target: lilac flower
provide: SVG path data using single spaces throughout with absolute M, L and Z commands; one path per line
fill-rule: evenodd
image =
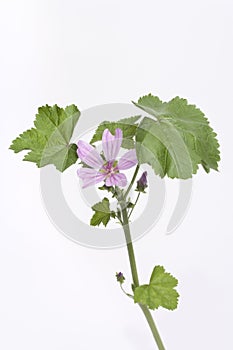
M 79 177 L 83 180 L 83 188 L 96 184 L 104 180 L 107 187 L 115 186 L 114 185 L 125 187 L 127 183 L 127 179 L 125 175 L 119 171 L 128 169 L 136 165 L 138 162 L 135 149 L 130 150 L 127 152 L 117 161 L 117 157 L 122 143 L 123 134 L 121 129 L 117 128 L 115 131 L 115 135 L 112 135 L 108 129 L 105 129 L 102 136 L 102 147 L 105 160 L 101 156 L 93 146 L 89 144 L 84 141 L 78 141 L 78 148 L 77 152 L 80 159 L 91 168 L 84 167 L 78 170 L 77 173 Z

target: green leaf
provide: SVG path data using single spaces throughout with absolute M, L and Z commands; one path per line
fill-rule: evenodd
M 77 148 L 76 144 L 70 144 L 70 140 L 72 136 L 75 126 L 80 116 L 80 113 L 78 109 L 75 105 L 71 105 L 63 109 L 55 105 L 53 107 L 46 105 L 38 109 L 38 113 L 34 122 L 35 127 L 26 131 L 17 137 L 12 143 L 10 147 L 15 153 L 25 150 L 29 150 L 29 152 L 25 155 L 24 160 L 36 163 L 39 168 L 49 164 L 54 164 L 58 170 L 62 172 L 77 161 Z
M 129 209 L 131 209 L 135 207 L 135 204 L 129 201 L 126 203 L 126 207 Z
M 154 119 L 147 117 L 143 118 L 136 131 L 136 144 L 137 156 L 140 164 L 146 163 L 152 166 L 156 174 L 162 177 L 167 176 L 173 178 L 187 179 L 197 172 L 200 163 L 207 173 L 212 169 L 217 170 L 220 158 L 218 149 L 219 145 L 216 138 L 216 134 L 210 126 L 208 120 L 200 110 L 193 105 L 189 105 L 187 100 L 177 97 L 168 102 L 163 102 L 158 98 L 150 94 L 139 99 L 137 103 L 133 103 L 138 107 L 151 115 Z
M 174 289 L 178 283 L 177 279 L 170 274 L 165 271 L 164 267 L 160 266 L 156 266 L 153 271 L 150 279 L 150 283 L 135 288 L 134 293 L 134 299 L 135 303 L 139 303 L 147 306 L 151 309 L 156 309 L 160 306 L 169 310 L 173 310 L 177 308 L 179 293 Z
M 102 139 L 102 135 L 105 129 L 109 129 L 109 131 L 113 134 L 114 134 L 116 129 L 119 128 L 123 131 L 123 138 L 122 147 L 127 149 L 134 148 L 135 145 L 134 138 L 137 127 L 136 121 L 137 122 L 140 118 L 140 116 L 135 116 L 133 117 L 125 118 L 120 120 L 117 122 L 113 122 L 105 121 L 100 124 L 97 129 L 91 141 L 91 143 L 93 143 L 101 140 Z
M 112 194 L 112 198 L 116 197 L 117 196 L 117 192 L 114 186 L 108 186 L 104 185 L 99 187 L 98 188 L 98 189 L 103 191 L 107 191 L 107 192 Z
M 112 213 L 110 209 L 110 206 L 108 198 L 104 198 L 101 202 L 96 203 L 92 208 L 95 212 L 95 213 L 92 217 L 90 223 L 93 226 L 99 226 L 101 223 L 106 227 L 110 219 Z

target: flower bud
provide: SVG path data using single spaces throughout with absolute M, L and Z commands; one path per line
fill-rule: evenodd
M 116 276 L 117 280 L 120 284 L 124 283 L 125 278 L 122 272 L 118 272 L 120 273 L 116 273 Z
M 136 192 L 137 191 L 145 193 L 145 189 L 148 187 L 147 180 L 147 171 L 143 172 L 143 173 L 140 178 L 137 182 Z

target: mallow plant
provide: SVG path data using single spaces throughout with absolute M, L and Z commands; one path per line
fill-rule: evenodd
M 75 105 L 70 105 L 63 109 L 56 105 L 39 107 L 34 123 L 34 127 L 22 133 L 12 143 L 10 147 L 15 153 L 26 150 L 25 161 L 34 162 L 39 168 L 53 163 L 58 171 L 62 172 L 79 161 L 74 167 L 76 176 L 81 180 L 83 189 L 94 186 L 99 188 L 101 201 L 92 205 L 93 215 L 90 219 L 90 225 L 95 226 L 102 225 L 106 227 L 111 219 L 121 225 L 124 232 L 131 271 L 132 290 L 127 292 L 123 286 L 126 277 L 120 271 L 116 273 L 116 279 L 129 301 L 139 305 L 147 321 L 155 341 L 155 345 L 160 350 L 165 348 L 154 321 L 150 310 L 154 310 L 160 307 L 170 310 L 176 310 L 178 302 L 179 295 L 176 289 L 178 282 L 162 265 L 153 267 L 150 279 L 146 284 L 140 284 L 130 228 L 133 217 L 134 208 L 140 200 L 140 195 L 146 195 L 150 189 L 147 172 L 140 169 L 142 164 L 146 164 L 154 170 L 154 176 L 184 179 L 189 179 L 196 173 L 201 165 L 208 174 L 210 169 L 218 170 L 219 154 L 219 145 L 214 132 L 204 114 L 194 105 L 188 104 L 187 100 L 177 97 L 168 102 L 163 102 L 157 97 L 150 94 L 140 98 L 135 104 L 138 108 L 138 115 L 130 116 L 115 122 L 104 121 L 97 127 L 92 138 L 89 143 L 81 139 L 76 143 L 71 142 L 72 135 L 81 114 Z M 134 169 L 132 179 L 128 180 L 125 172 L 130 168 Z M 134 189 L 137 193 L 136 200 L 131 200 L 131 194 Z M 117 203 L 116 207 L 111 209 L 111 196 Z

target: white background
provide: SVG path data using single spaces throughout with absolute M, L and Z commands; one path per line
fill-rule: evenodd
M 219 173 L 213 172 L 206 176 L 202 170 L 194 179 L 194 192 L 190 209 L 183 223 L 173 235 L 164 235 L 169 216 L 165 212 L 156 229 L 135 244 L 141 282 L 147 282 L 154 265 L 162 264 L 179 279 L 180 304 L 177 311 L 158 310 L 154 315 L 168 350 L 233 349 L 232 332 L 232 233 L 232 117 L 233 8 L 231 0 L 161 1 L 95 1 L 59 0 L 22 1 L 0 0 L 1 30 L 1 81 L 1 184 L 0 289 L 0 348 L 4 350 L 48 350 L 125 349 L 129 350 L 156 349 L 152 337 L 139 309 L 121 293 L 113 274 L 121 269 L 128 277 L 128 289 L 130 281 L 130 272 L 125 248 L 105 251 L 85 248 L 73 243 L 57 232 L 46 215 L 42 204 L 39 185 L 39 172 L 35 165 L 21 161 L 22 155 L 16 155 L 8 149 L 12 139 L 31 126 L 38 106 L 57 103 L 62 106 L 75 102 L 81 110 L 97 104 L 129 101 L 150 92 L 166 100 L 178 95 L 198 105 L 207 115 L 218 134 L 222 155 Z M 168 199 L 173 187 L 168 183 Z

